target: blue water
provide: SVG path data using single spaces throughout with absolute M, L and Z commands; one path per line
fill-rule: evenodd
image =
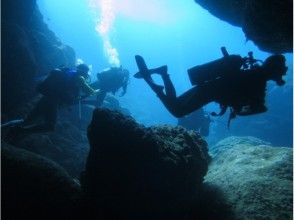
M 116 12 L 114 21 L 108 35 L 113 47 L 117 50 L 121 64 L 133 74 L 138 70 L 133 55 L 140 54 L 145 58 L 149 68 L 167 64 L 171 78 L 175 85 L 178 95 L 191 87 L 186 70 L 189 68 L 222 57 L 220 47 L 225 46 L 229 53 L 246 56 L 249 51 L 253 51 L 255 57 L 264 60 L 269 54 L 258 49 L 252 41 L 247 41 L 241 28 L 231 25 L 215 17 L 191 0 L 163 0 L 159 1 L 125 0 L 122 9 Z M 95 30 L 95 17 L 93 12 L 90 8 L 87 0 L 39 0 L 38 5 L 49 27 L 63 43 L 71 46 L 76 52 L 77 58 L 81 58 L 84 62 L 93 66 L 92 72 L 94 77 L 96 73 L 110 66 L 108 60 L 103 51 L 103 40 Z M 132 78 L 126 95 L 120 99 L 121 105 L 129 109 L 133 116 L 137 121 L 146 125 L 165 124 L 175 125 L 177 121 L 165 108 L 143 80 Z M 279 117 L 283 120 L 289 120 L 292 127 L 293 116 L 292 112 L 293 106 L 292 83 L 293 77 L 293 54 L 285 54 L 289 68 L 286 78 L 287 86 L 281 89 L 286 92 L 284 96 L 266 98 L 269 103 L 278 103 L 277 105 L 286 107 L 281 109 L 273 107 L 265 114 L 274 117 Z M 214 135 L 221 133 L 225 136 L 234 135 L 234 127 L 231 131 L 226 130 L 225 125 L 227 118 L 216 119 L 212 127 Z M 280 127 L 287 130 L 286 143 L 292 146 L 292 128 Z M 204 108 L 209 112 L 218 110 L 218 106 L 212 103 Z M 276 89 L 273 84 L 269 84 L 268 92 Z M 113 0 L 113 7 L 123 0 Z M 246 119 L 239 119 L 244 121 L 246 128 Z M 257 118 L 262 116 L 252 116 Z M 156 81 L 160 82 L 158 77 Z

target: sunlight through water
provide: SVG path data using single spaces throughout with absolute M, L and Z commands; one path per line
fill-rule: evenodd
M 119 54 L 117 50 L 112 44 L 110 37 L 110 35 L 116 16 L 114 8 L 114 5 L 112 0 L 89 0 L 89 5 L 90 7 L 94 12 L 97 18 L 95 30 L 100 35 L 103 42 L 103 44 L 104 52 L 108 59 L 109 64 L 112 66 L 116 66 L 116 67 L 120 66 Z

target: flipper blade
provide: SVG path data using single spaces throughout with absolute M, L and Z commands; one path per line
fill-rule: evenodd
M 139 72 L 134 75 L 135 78 L 144 78 L 146 80 L 150 80 L 150 74 L 144 59 L 142 56 L 138 55 L 136 55 L 135 58 L 139 71 Z

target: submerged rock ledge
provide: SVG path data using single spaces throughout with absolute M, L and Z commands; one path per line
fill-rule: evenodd
M 293 149 L 284 147 L 273 147 L 268 143 L 253 137 L 230 137 L 221 141 L 215 146 L 211 150 L 213 157 L 211 165 L 210 163 L 209 171 L 205 178 L 205 182 L 217 186 L 224 194 L 225 201 L 229 203 L 238 219 L 272 219 L 287 220 L 292 218 L 293 214 Z
M 63 150 L 65 143 L 73 144 L 69 141 L 62 141 L 62 148 L 58 147 L 58 143 L 49 145 L 55 149 L 60 149 L 58 157 L 53 155 L 54 151 L 44 150 L 38 150 L 38 139 L 40 144 L 39 149 L 44 145 L 44 140 L 59 140 L 58 134 L 33 135 L 20 142 L 17 148 L 8 145 L 1 150 L 5 163 L 2 163 L 6 181 L 2 182 L 3 200 L 6 204 L 3 208 L 4 216 L 36 218 L 39 214 L 38 209 L 39 203 L 51 216 L 55 217 L 54 210 L 59 210 L 60 215 L 74 216 L 78 219 L 87 219 L 98 217 L 105 219 L 157 219 L 161 218 L 170 219 L 192 219 L 196 216 L 204 216 L 209 214 L 209 205 L 203 209 L 203 191 L 205 187 L 202 183 L 207 170 L 210 159 L 206 142 L 197 133 L 188 131 L 182 127 L 156 126 L 147 128 L 139 124 L 132 118 L 121 113 L 107 109 L 95 109 L 91 123 L 88 129 L 88 136 L 90 144 L 90 151 L 86 163 L 85 171 L 81 174 L 80 185 L 76 183 L 57 163 L 65 165 L 67 170 L 71 170 L 68 163 L 68 150 Z M 22 204 L 10 201 L 17 196 L 20 201 L 26 201 L 25 213 L 14 212 L 11 210 L 23 210 Z M 81 152 L 75 144 L 70 155 L 75 155 Z M 61 132 L 59 137 L 68 138 L 73 136 Z M 61 192 L 60 196 L 64 196 L 61 200 L 56 196 L 55 192 Z M 29 152 L 29 150 L 40 152 L 42 156 Z M 46 158 L 46 151 L 50 158 L 57 161 L 53 162 Z M 22 179 L 21 183 L 17 183 L 16 179 Z M 214 203 L 206 201 L 205 205 Z M 37 196 L 31 199 L 30 194 Z M 56 207 L 49 204 L 60 204 Z M 20 149 L 23 145 L 26 150 Z M 73 128 L 67 131 L 75 131 Z M 48 203 L 50 207 L 45 209 Z
M 209 159 L 207 144 L 199 135 L 193 132 L 189 132 L 181 127 L 167 127 L 169 126 L 147 128 L 138 124 L 130 117 L 125 116 L 118 112 L 111 111 L 106 109 L 95 109 L 91 123 L 88 129 L 88 136 L 90 143 L 90 150 L 86 165 L 86 169 L 82 177 L 81 182 L 85 193 L 89 199 L 91 204 L 95 204 L 90 212 L 103 213 L 108 213 L 108 216 L 102 217 L 120 217 L 137 218 L 158 217 L 163 216 L 171 218 L 182 216 L 187 210 L 193 211 L 195 199 L 201 188 L 203 178 L 207 171 Z
M 247 39 L 253 41 L 259 48 L 261 50 L 272 53 L 282 53 L 293 52 L 293 0 L 287 0 L 282 1 L 276 0 L 225 0 L 221 1 L 217 0 L 194 0 L 196 2 L 215 16 L 232 24 L 241 27 Z

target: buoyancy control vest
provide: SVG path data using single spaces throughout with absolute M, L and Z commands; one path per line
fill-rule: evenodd
M 61 104 L 72 104 L 79 95 L 79 88 L 76 81 L 77 73 L 76 71 L 71 70 L 67 68 L 64 68 L 60 69 L 56 69 L 52 70 L 44 80 L 37 85 L 37 91 L 43 95 L 46 96 L 54 98 Z

